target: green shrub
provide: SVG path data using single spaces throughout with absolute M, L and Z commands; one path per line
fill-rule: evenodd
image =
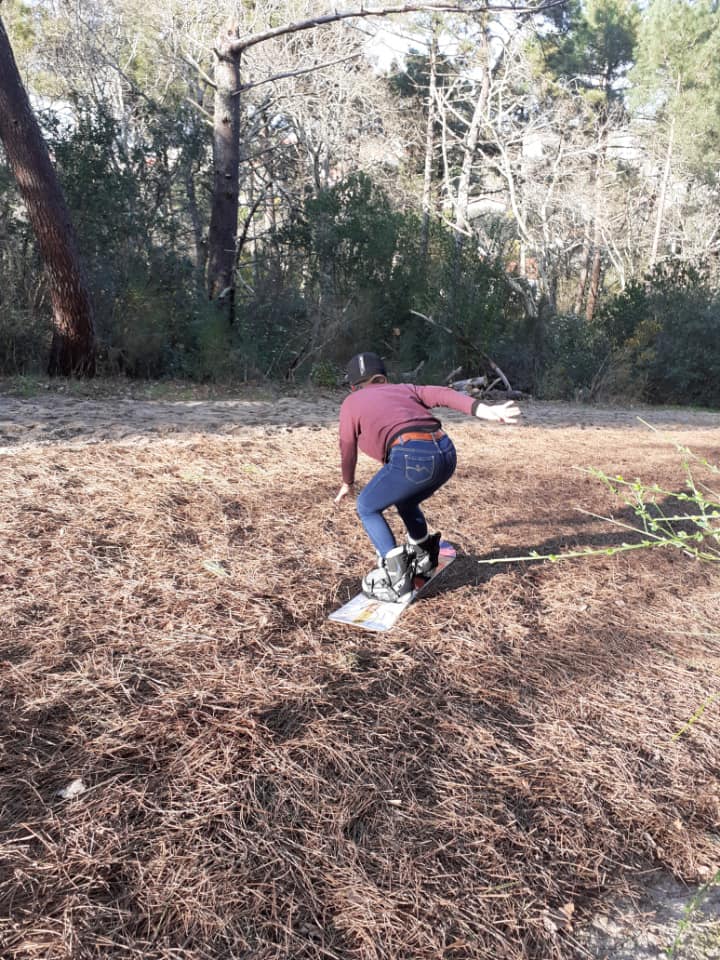
M 192 379 L 204 382 L 231 382 L 247 378 L 248 371 L 243 362 L 243 353 L 239 345 L 239 335 L 236 328 L 228 328 L 227 318 L 223 312 L 217 310 L 214 305 L 205 300 L 197 304 L 191 328 L 191 343 L 186 361 L 187 375 Z
M 674 261 L 659 266 L 640 283 L 633 283 L 604 307 L 599 320 L 615 348 L 615 362 L 625 370 L 625 383 L 635 383 L 636 397 L 656 403 L 672 403 L 720 406 L 720 292 L 711 280 L 709 272 L 701 266 Z
M 227 323 L 207 300 L 203 290 L 198 286 L 192 265 L 173 256 L 155 253 L 148 265 L 140 261 L 119 292 L 110 315 L 99 324 L 99 337 L 110 373 L 123 373 L 131 377 L 149 378 L 184 377 L 201 380 L 216 379 L 227 373 L 232 361 L 233 347 L 233 331 L 228 329 Z
M 25 214 L 25 208 L 4 158 L 0 155 L 0 374 L 9 375 L 36 373 L 41 370 L 46 360 L 51 338 L 50 313 L 42 264 L 35 248 L 34 239 Z
M 21 310 L 17 304 L 2 305 L 2 318 L 0 324 L 0 375 L 11 375 L 36 373 L 42 369 L 47 357 L 51 336 L 51 325 L 47 314 L 28 310 Z
M 367 175 L 359 173 L 307 200 L 280 235 L 285 262 L 294 266 L 293 275 L 287 277 L 286 298 L 291 289 L 302 291 L 305 319 L 302 347 L 311 363 L 322 358 L 337 360 L 358 349 L 357 344 L 373 345 L 385 353 L 397 346 L 393 329 L 408 312 L 410 293 L 417 281 L 417 221 L 394 209 L 387 195 Z
M 336 364 L 328 360 L 322 360 L 313 364 L 310 375 L 311 382 L 316 386 L 323 388 L 336 388 L 341 384 L 343 377 L 343 373 Z
M 236 339 L 236 347 L 245 378 L 289 379 L 297 368 L 298 360 L 306 355 L 311 336 L 311 322 L 304 297 L 292 286 L 277 286 L 269 278 L 255 287 L 255 297 L 238 306 L 233 335 Z
M 546 359 L 540 383 L 539 396 L 556 399 L 574 399 L 578 394 L 589 395 L 596 379 L 604 366 L 611 348 L 610 341 L 604 330 L 596 324 L 587 322 L 585 318 L 572 314 L 552 316 L 546 323 L 544 348 Z

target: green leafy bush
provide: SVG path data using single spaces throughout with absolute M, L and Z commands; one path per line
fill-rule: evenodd
M 652 402 L 720 406 L 720 292 L 705 267 L 674 261 L 659 266 L 640 283 L 634 283 L 605 306 L 599 319 L 615 348 L 615 362 L 625 368 L 625 381 L 634 385 L 637 397 Z
M 40 369 L 47 355 L 51 337 L 50 312 L 46 297 L 43 268 L 35 249 L 32 233 L 26 218 L 24 207 L 9 170 L 0 155 L 0 374 L 9 375 L 33 373 Z
M 289 379 L 297 367 L 298 358 L 305 356 L 312 333 L 311 323 L 305 298 L 293 285 L 276 285 L 271 277 L 267 277 L 261 283 L 256 285 L 254 297 L 248 297 L 238 308 L 233 333 L 241 367 L 245 376 L 250 378 Z
M 343 377 L 342 371 L 333 362 L 326 360 L 322 360 L 313 364 L 310 376 L 311 382 L 316 386 L 323 388 L 336 388 L 341 384 Z
M 356 344 L 375 344 L 383 353 L 394 346 L 392 329 L 407 311 L 417 267 L 417 238 L 416 221 L 394 209 L 387 195 L 366 174 L 358 173 L 309 199 L 281 233 L 286 262 L 295 264 L 296 271 L 292 279 L 297 289 L 302 289 L 307 321 L 304 333 L 304 345 L 311 363 L 321 356 L 334 360 L 355 349 Z
M 44 312 L 40 313 L 23 309 L 15 303 L 4 305 L 0 302 L 2 317 L 0 324 L 0 374 L 5 375 L 27 374 L 37 372 L 45 361 L 51 338 L 51 329 L 48 316 Z
M 579 394 L 590 395 L 597 377 L 603 369 L 611 349 L 610 339 L 602 328 L 596 324 L 587 322 L 585 318 L 572 314 L 552 316 L 546 323 L 544 348 L 546 359 L 540 383 L 540 396 L 555 399 L 573 399 Z
M 427 375 L 446 376 L 449 371 L 459 366 L 469 375 L 481 369 L 483 355 L 492 354 L 514 380 L 519 375 L 521 350 L 517 347 L 527 339 L 523 310 L 505 282 L 505 267 L 499 259 L 479 257 L 475 248 L 470 243 L 459 248 L 451 231 L 437 226 L 431 233 L 428 259 L 423 276 L 413 292 L 413 301 L 419 311 L 434 318 L 440 325 L 432 329 L 421 325 L 417 331 L 422 347 L 421 359 L 428 359 Z

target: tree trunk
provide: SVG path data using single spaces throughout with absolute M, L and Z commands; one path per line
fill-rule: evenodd
M 240 52 L 233 52 L 230 47 L 238 35 L 238 27 L 234 25 L 228 28 L 226 35 L 216 50 L 213 156 L 214 175 L 208 243 L 207 288 L 210 300 L 218 300 L 230 324 L 234 320 L 236 243 L 239 199 L 240 111 L 239 99 L 240 89 Z
M 657 214 L 650 259 L 650 267 L 654 266 L 656 262 L 662 230 L 663 221 L 667 195 L 671 172 L 675 133 L 675 118 L 673 115 L 671 121 L 665 163 L 658 204 Z M 680 83 L 678 79 L 677 92 L 679 93 Z
M 456 197 L 454 224 L 455 230 L 455 242 L 458 249 L 462 247 L 469 231 L 468 213 L 471 176 L 482 122 L 490 93 L 490 72 L 489 45 L 486 30 L 482 31 L 483 64 L 483 73 L 479 91 L 473 113 L 463 145 L 463 152 L 461 168 Z
M 452 271 L 452 281 L 448 304 L 449 315 L 457 322 L 457 292 L 461 287 L 461 278 L 462 262 L 466 241 L 471 231 L 468 217 L 471 176 L 479 139 L 480 131 L 490 91 L 490 70 L 487 35 L 483 29 L 482 44 L 485 55 L 483 65 L 483 75 L 473 113 L 462 147 L 462 162 L 455 199 L 454 224 L 454 241 Z
M 436 32 L 438 24 L 434 25 L 430 47 L 428 109 L 425 149 L 422 203 L 421 254 L 421 261 L 424 265 L 427 261 L 431 212 L 432 178 L 434 147 L 434 141 L 437 58 L 438 45 Z
M 594 218 L 592 263 L 590 271 L 588 291 L 586 306 L 586 320 L 590 323 L 593 319 L 599 298 L 602 273 L 602 239 L 601 222 L 602 200 L 602 183 L 601 179 L 602 161 L 605 151 L 604 143 L 599 143 L 595 169 L 595 178 L 594 182 L 595 194 L 595 205 Z
M 578 316 L 580 315 L 584 303 L 589 273 L 590 259 L 590 243 L 589 238 L 586 234 L 582 250 L 582 266 L 578 282 L 573 309 L 574 314 Z
M 602 273 L 602 252 L 599 243 L 594 248 L 586 309 L 586 320 L 590 323 L 593 319 L 599 297 L 600 288 Z
M 92 376 L 95 371 L 95 340 L 93 307 L 79 256 L 76 236 L 64 197 L 39 127 L 20 77 L 6 30 L 0 19 L 0 137 L 27 211 L 48 276 L 54 328 L 48 372 L 52 376 Z
M 195 252 L 195 266 L 199 277 L 203 277 L 206 273 L 207 255 L 207 246 L 204 239 L 202 219 L 198 205 L 195 184 L 194 172 L 189 162 L 184 172 L 184 179 L 188 201 L 188 213 L 191 221 Z

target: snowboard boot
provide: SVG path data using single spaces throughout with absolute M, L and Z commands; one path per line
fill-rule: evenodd
M 362 580 L 362 591 L 366 596 L 385 602 L 404 602 L 413 591 L 413 570 L 411 559 L 405 546 L 399 546 L 390 551 L 381 562 L 380 566 L 372 570 Z
M 424 539 L 416 543 L 408 538 L 408 551 L 414 559 L 416 575 L 428 577 L 438 564 L 441 534 L 439 532 L 434 534 L 427 534 Z

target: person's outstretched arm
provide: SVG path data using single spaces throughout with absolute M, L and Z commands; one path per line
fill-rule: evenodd
M 415 390 L 420 401 L 428 408 L 441 406 L 451 408 L 487 421 L 511 424 L 515 424 L 520 414 L 520 410 L 512 400 L 496 405 L 485 404 L 467 394 L 458 392 L 450 387 L 432 386 L 416 386 Z

